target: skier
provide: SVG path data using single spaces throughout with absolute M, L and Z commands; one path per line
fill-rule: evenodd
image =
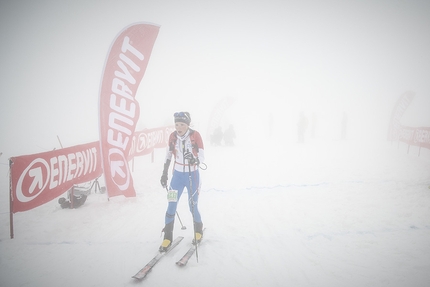
M 164 239 L 159 249 L 160 252 L 165 252 L 171 244 L 173 237 L 173 231 L 175 215 L 177 207 L 177 202 L 180 198 L 185 187 L 187 187 L 189 203 L 189 207 L 193 217 L 194 229 L 194 243 L 198 243 L 202 239 L 203 233 L 203 225 L 198 207 L 198 202 L 200 187 L 200 176 L 198 168 L 200 163 L 204 162 L 204 148 L 202 139 L 199 132 L 190 128 L 191 118 L 189 112 L 178 112 L 174 114 L 175 131 L 170 134 L 169 139 L 169 144 L 166 155 L 163 172 L 160 181 L 163 188 L 167 188 L 168 170 L 173 155 L 175 160 L 173 167 L 173 173 L 169 190 L 177 191 L 177 199 L 173 201 L 169 201 L 165 217 Z

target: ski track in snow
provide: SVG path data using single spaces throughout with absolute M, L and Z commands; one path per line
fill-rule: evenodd
M 114 197 L 108 201 L 106 195 L 93 192 L 83 207 L 73 210 L 62 210 L 56 200 L 27 212 L 14 214 L 15 238 L 9 239 L 8 194 L 3 191 L 0 218 L 0 286 L 209 286 L 426 286 L 430 280 L 430 163 L 430 151 L 423 151 L 419 158 L 387 143 L 374 146 L 335 142 L 328 146 L 308 144 L 291 146 L 288 150 L 276 145 L 269 152 L 261 153 L 259 146 L 243 147 L 206 147 L 208 169 L 201 172 L 203 181 L 199 207 L 207 230 L 203 243 L 198 249 L 199 261 L 192 257 L 185 268 L 179 268 L 174 264 L 187 250 L 192 239 L 192 219 L 188 210 L 186 194 L 180 200 L 178 211 L 187 230 L 181 230 L 180 222 L 176 220 L 174 236 L 183 235 L 185 239 L 159 262 L 142 282 L 130 278 L 155 255 L 161 240 L 166 204 L 165 191 L 159 186 L 164 150 L 156 151 L 154 164 L 150 162 L 150 156 L 135 159 L 133 175 L 138 197 L 132 198 Z M 7 186 L 7 176 L 0 179 L 4 191 Z

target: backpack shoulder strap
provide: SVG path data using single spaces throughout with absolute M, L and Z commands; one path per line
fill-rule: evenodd
M 168 142 L 169 147 L 169 151 L 173 151 L 176 143 L 177 137 L 176 131 L 174 132 L 172 132 L 169 137 L 169 144 Z
M 195 155 L 197 155 L 199 151 L 199 138 L 198 136 L 199 134 L 193 130 L 190 129 L 190 139 L 192 146 L 193 151 Z

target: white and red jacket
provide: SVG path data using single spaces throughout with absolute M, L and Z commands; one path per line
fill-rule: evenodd
M 203 142 L 201 136 L 199 132 L 191 129 L 189 129 L 183 136 L 179 136 L 176 131 L 171 133 L 169 137 L 169 144 L 168 149 L 165 160 L 165 164 L 168 160 L 172 160 L 173 155 L 175 159 L 173 169 L 180 172 L 189 172 L 189 167 L 188 160 L 184 159 L 184 153 L 192 152 L 194 156 L 198 160 L 196 164 L 191 165 L 191 171 L 198 170 L 198 163 L 203 163 L 205 158 L 204 157 L 204 147 Z

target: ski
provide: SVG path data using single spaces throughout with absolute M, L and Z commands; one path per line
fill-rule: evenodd
M 186 265 L 191 257 L 192 257 L 196 250 L 196 245 L 193 244 L 189 249 L 182 257 L 179 261 L 176 262 L 177 265 L 182 267 Z
M 133 276 L 131 277 L 140 280 L 146 277 L 146 276 L 158 262 L 162 257 L 168 253 L 174 248 L 182 241 L 184 237 L 180 236 L 178 236 L 172 243 L 170 247 L 165 251 L 167 252 L 160 252 L 147 264 Z
M 191 247 L 189 249 L 182 257 L 179 261 L 176 262 L 177 265 L 182 267 L 186 265 L 191 257 L 192 257 L 196 250 L 199 245 L 200 247 L 201 242 L 201 240 L 199 243 L 195 244 L 193 243 Z M 205 230 L 206 229 L 202 230 L 205 231 Z M 203 240 L 203 239 L 204 238 L 200 239 Z

